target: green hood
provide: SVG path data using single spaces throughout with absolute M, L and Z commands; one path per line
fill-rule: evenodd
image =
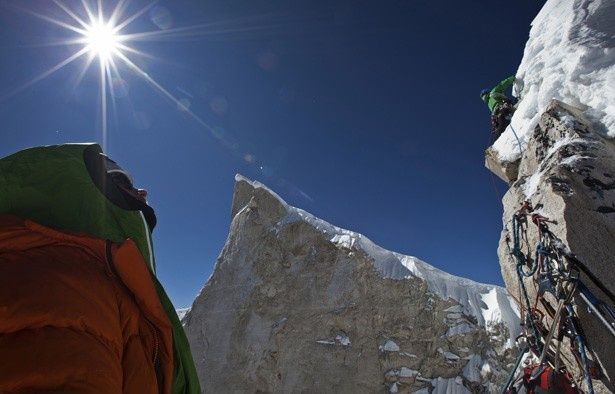
M 119 243 L 129 238 L 134 241 L 147 263 L 161 303 L 173 327 L 174 367 L 173 394 L 200 393 L 198 379 L 186 337 L 173 306 L 155 275 L 155 265 L 151 237 L 153 210 L 144 204 L 138 209 L 110 200 L 101 190 L 118 194 L 118 190 L 111 182 L 106 182 L 101 167 L 88 158 L 98 157 L 102 150 L 97 144 L 70 144 L 64 145 L 40 147 L 23 150 L 0 160 L 0 214 L 12 214 L 57 229 L 80 233 Z

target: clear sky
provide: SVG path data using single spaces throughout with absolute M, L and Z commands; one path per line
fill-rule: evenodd
M 40 16 L 76 25 L 75 20 L 50 0 L 5 0 L 0 2 L 0 157 L 30 146 L 91 141 L 105 144 L 107 153 L 132 173 L 138 186 L 146 188 L 159 220 L 154 235 L 159 277 L 177 307 L 188 306 L 210 275 L 227 235 L 235 172 L 263 182 L 291 203 L 341 227 L 361 232 L 383 247 L 417 257 L 450 273 L 484 282 L 502 284 L 496 250 L 501 228 L 501 204 L 493 182 L 502 194 L 506 187 L 483 167 L 483 152 L 489 141 L 489 112 L 479 98 L 479 91 L 514 73 L 521 60 L 531 21 L 544 2 L 453 1 L 303 1 L 173 0 L 157 2 L 126 27 L 122 33 L 160 32 L 129 44 L 149 56 L 123 52 L 180 103 L 157 90 L 139 74 L 120 61 L 111 81 L 115 97 L 108 96 L 107 133 L 103 139 L 98 64 L 93 64 L 76 84 L 88 56 L 84 56 L 31 85 L 27 83 L 81 49 L 82 45 L 51 45 L 77 34 Z M 60 3 L 80 17 L 86 18 L 81 2 L 66 0 Z M 125 18 L 150 3 L 137 0 L 126 3 Z M 116 1 L 105 0 L 105 13 L 109 15 Z

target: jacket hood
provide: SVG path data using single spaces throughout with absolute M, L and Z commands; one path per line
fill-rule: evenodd
M 174 368 L 172 394 L 200 394 L 200 386 L 186 336 L 172 304 L 161 284 L 155 276 L 155 265 L 150 233 L 156 222 L 154 211 L 146 204 L 127 195 L 111 179 L 110 173 L 117 174 L 120 169 L 107 163 L 99 144 L 71 144 L 30 148 L 0 159 L 0 214 L 11 214 L 54 229 L 87 235 L 121 244 L 128 239 L 132 240 L 148 266 L 151 279 L 162 307 L 172 325 L 173 355 Z
M 99 145 L 95 144 L 68 144 L 62 145 L 38 147 L 23 150 L 0 160 L 0 213 L 15 215 L 56 229 L 85 234 L 119 243 L 131 238 L 135 242 L 151 270 L 155 272 L 155 267 L 150 238 L 151 232 L 156 222 L 154 210 L 146 204 L 131 198 L 109 180 L 105 166 L 105 158 Z

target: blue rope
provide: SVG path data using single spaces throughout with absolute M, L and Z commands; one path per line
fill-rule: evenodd
M 549 252 L 547 248 L 546 248 L 542 242 L 540 242 L 537 246 L 537 248 L 536 253 L 539 254 L 543 255 L 548 256 Z
M 510 123 L 509 126 L 515 137 L 517 141 L 519 149 L 520 155 L 521 157 L 522 155 L 522 149 L 521 145 L 520 140 L 517 134 L 512 126 L 512 123 Z
M 542 241 L 537 245 L 536 252 L 536 262 L 540 261 L 539 260 L 539 256 L 543 256 L 543 261 L 545 265 L 545 270 L 546 272 L 550 272 L 552 271 L 552 267 L 550 263 L 550 255 L 549 251 Z
M 514 241 L 513 250 L 513 254 L 517 261 L 516 269 L 517 271 L 519 283 L 521 288 L 526 305 L 528 319 L 535 338 L 535 344 L 538 350 L 538 354 L 542 352 L 542 344 L 540 341 L 540 335 L 533 318 L 531 311 L 531 304 L 523 278 L 531 276 L 535 273 L 538 265 L 536 264 L 531 270 L 531 274 L 527 275 L 523 270 L 524 256 L 520 248 L 519 233 L 522 226 L 517 215 L 513 215 L 513 243 Z
M 526 346 L 526 347 L 522 349 L 515 363 L 510 375 L 506 384 L 503 388 L 501 392 L 501 394 L 505 394 L 514 380 L 515 375 L 518 368 L 522 360 L 524 355 L 529 351 L 529 347 Z
M 583 366 L 584 374 L 587 384 L 588 394 L 594 394 L 594 390 L 589 368 L 589 364 L 586 353 L 583 339 L 580 334 L 573 319 L 574 311 L 571 305 L 567 303 L 566 308 L 568 314 L 568 318 L 574 331 L 575 340 L 577 343 L 578 350 Z
M 517 262 L 517 273 L 519 282 L 528 311 L 527 319 L 535 337 L 535 346 L 541 354 L 544 347 L 540 340 L 541 336 L 536 326 L 531 310 L 531 304 L 523 278 L 532 276 L 538 271 L 540 258 L 543 259 L 545 275 L 553 280 L 550 250 L 552 249 L 552 245 L 541 240 L 536 247 L 534 264 L 530 264 L 530 268 L 529 272 L 525 272 L 523 267 L 527 260 L 520 247 L 520 233 L 524 227 L 520 219 L 520 215 L 515 214 L 512 221 L 514 246 L 512 252 Z M 586 344 L 578 325 L 578 321 L 571 303 L 566 301 L 565 308 L 570 330 L 582 365 L 583 375 L 586 381 L 588 394 L 594 394 L 593 384 L 590 369 L 589 360 L 586 351 Z M 614 313 L 608 306 L 595 298 L 591 292 L 587 291 L 590 295 L 588 299 L 590 303 L 604 305 L 609 313 Z M 585 286 L 579 280 L 580 291 L 585 294 L 584 290 Z M 512 381 L 510 378 L 507 385 L 502 393 L 505 393 Z M 542 231 L 546 231 L 551 240 L 552 236 L 546 227 Z M 521 151 L 520 144 L 518 138 L 517 139 Z

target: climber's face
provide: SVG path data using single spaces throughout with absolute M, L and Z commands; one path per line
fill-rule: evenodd
M 134 187 L 132 178 L 127 171 L 122 168 L 114 161 L 109 158 L 104 154 L 105 171 L 112 181 L 114 185 L 133 198 L 141 202 L 146 203 L 147 191 L 143 189 L 139 189 Z
M 148 194 L 146 190 L 135 187 L 133 180 L 129 173 L 121 167 L 114 161 L 99 151 L 98 146 L 92 145 L 84 150 L 84 160 L 92 181 L 110 203 L 124 210 L 133 211 L 140 211 L 148 226 L 152 232 L 156 224 L 156 217 L 154 211 L 147 202 L 147 198 Z
M 113 180 L 115 185 L 123 191 L 132 197 L 146 204 L 147 191 L 144 189 L 139 189 L 134 187 L 129 177 L 123 172 L 117 172 L 111 171 L 109 174 Z
M 137 198 L 138 199 L 145 203 L 146 201 L 147 195 L 147 191 L 144 189 L 134 189 L 136 190 Z

